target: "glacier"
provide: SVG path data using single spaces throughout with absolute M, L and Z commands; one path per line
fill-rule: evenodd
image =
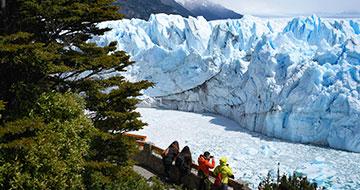
M 142 106 L 163 108 L 194 112 L 209 112 L 222 115 L 236 121 L 241 127 L 270 136 L 294 142 L 308 143 L 356 152 L 360 152 L 360 19 L 324 19 L 314 16 L 289 19 L 267 19 L 248 16 L 235 20 L 206 21 L 203 17 L 193 17 L 185 18 L 175 15 L 156 14 L 151 16 L 148 21 L 136 19 L 103 22 L 98 25 L 103 28 L 107 27 L 114 29 L 101 36 L 95 36 L 89 41 L 103 47 L 113 41 L 118 41 L 117 48 L 128 52 L 136 63 L 128 68 L 124 75 L 131 81 L 148 80 L 154 82 L 156 86 L 145 91 Z

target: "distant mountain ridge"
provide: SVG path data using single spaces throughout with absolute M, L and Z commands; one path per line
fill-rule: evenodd
M 161 13 L 172 14 L 177 14 L 185 17 L 192 16 L 193 16 L 193 14 L 182 6 L 173 0 L 117 0 L 114 4 L 119 6 L 120 8 L 119 12 L 125 15 L 125 18 L 138 18 L 142 19 L 147 20 L 151 14 Z
M 209 20 L 230 19 L 237 19 L 242 18 L 242 15 L 226 8 L 220 4 L 214 3 L 208 0 L 175 0 L 179 3 L 182 4 L 182 5 L 196 16 L 204 16 L 205 19 Z
M 119 12 L 125 15 L 126 18 L 138 18 L 148 20 L 151 14 L 163 13 L 170 14 L 176 14 L 185 17 L 193 16 L 194 17 L 199 16 L 203 16 L 205 19 L 210 20 L 226 19 L 230 18 L 233 19 L 242 18 L 242 15 L 230 10 L 226 8 L 221 5 L 213 3 L 207 0 L 189 1 L 191 0 L 118 0 L 114 3 L 120 7 Z

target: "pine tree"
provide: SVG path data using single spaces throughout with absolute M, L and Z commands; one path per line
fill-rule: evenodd
M 86 162 L 84 175 L 87 188 L 103 188 L 108 186 L 118 179 L 122 167 L 127 165 L 132 154 L 135 150 L 134 142 L 123 136 L 122 132 L 141 129 L 145 124 L 139 118 L 140 114 L 135 111 L 136 105 L 139 101 L 136 97 L 140 95 L 142 90 L 151 87 L 151 83 L 144 81 L 133 83 L 127 81 L 121 76 L 113 73 L 125 71 L 126 67 L 134 63 L 124 51 L 116 51 L 116 43 L 112 43 L 105 47 L 98 47 L 94 44 L 86 43 L 93 35 L 100 35 L 109 30 L 97 28 L 97 23 L 108 20 L 121 19 L 121 15 L 117 14 L 117 8 L 111 5 L 112 0 L 11 0 L 6 2 L 1 11 L 0 40 L 0 101 L 0 110 L 4 108 L 1 119 L 3 130 L 8 131 L 2 135 L 14 134 L 10 140 L 2 136 L 1 141 L 3 147 L 22 138 L 27 137 L 28 133 L 16 133 L 17 129 L 21 131 L 36 128 L 29 118 L 36 108 L 44 94 L 58 93 L 62 94 L 70 92 L 77 94 L 82 94 L 84 101 L 84 109 L 95 113 L 91 118 L 91 125 L 98 129 L 89 142 L 88 154 L 84 155 Z M 37 117 L 42 121 L 35 123 L 47 133 L 52 131 L 44 129 L 54 127 L 47 117 L 45 108 L 42 112 L 37 112 Z M 53 110 L 58 118 L 64 117 L 66 122 L 70 122 L 71 118 L 66 110 Z M 1 154 L 5 157 L 9 154 L 29 154 L 29 152 L 10 152 L 1 150 Z M 30 138 L 37 138 L 38 132 Z M 107 78 L 101 77 L 106 72 Z M 57 145 L 56 141 L 50 143 L 49 148 L 52 143 Z M 109 89 L 114 89 L 108 93 Z M 76 125 L 81 126 L 81 122 Z

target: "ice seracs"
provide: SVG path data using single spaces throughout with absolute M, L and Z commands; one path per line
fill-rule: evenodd
M 324 19 L 314 16 L 280 20 L 263 19 L 247 16 L 237 20 L 207 21 L 201 17 L 195 18 L 184 18 L 180 16 L 159 14 L 151 16 L 149 21 L 134 19 L 101 23 L 100 26 L 114 28 L 103 36 L 96 36 L 91 40 L 102 46 L 112 41 L 118 41 L 118 49 L 127 51 L 137 63 L 128 69 L 126 76 L 132 80 L 149 80 L 155 83 L 155 87 L 144 92 L 150 100 L 146 101 L 149 106 L 175 109 L 188 111 L 217 113 L 237 121 L 242 127 L 271 136 L 297 142 L 318 144 L 351 151 L 360 152 L 360 42 L 359 19 Z

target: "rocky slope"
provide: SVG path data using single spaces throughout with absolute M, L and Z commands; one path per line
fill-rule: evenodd
M 184 17 L 195 16 L 202 16 L 208 20 L 214 20 L 232 18 L 241 18 L 241 15 L 222 6 L 211 2 L 206 0 L 189 1 L 161 0 L 118 0 L 114 3 L 120 7 L 120 12 L 124 14 L 126 18 L 138 18 L 148 20 L 151 14 L 162 13 L 169 14 L 173 14 L 180 15 Z
M 176 0 L 181 4 L 187 9 L 195 16 L 203 16 L 205 19 L 210 20 L 231 19 L 237 19 L 242 18 L 242 15 L 226 8 L 219 4 L 214 3 L 208 0 L 195 0 L 197 1 L 191 0 Z
M 191 16 L 195 16 L 191 12 L 175 1 L 173 0 L 119 0 L 114 4 L 119 6 L 120 8 L 119 12 L 125 15 L 125 18 L 138 18 L 147 20 L 151 14 L 162 13 L 171 14 L 175 14 L 180 15 L 186 17 Z

